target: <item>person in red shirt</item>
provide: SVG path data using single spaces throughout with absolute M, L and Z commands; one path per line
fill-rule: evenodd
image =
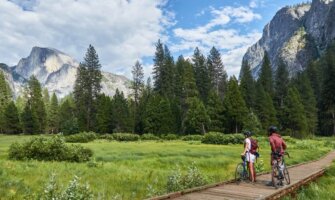
M 268 130 L 269 136 L 269 140 L 271 148 L 271 167 L 273 164 L 273 159 L 275 155 L 280 157 L 284 155 L 284 153 L 287 147 L 283 139 L 279 133 L 278 135 L 278 131 L 276 127 L 274 126 L 270 126 Z

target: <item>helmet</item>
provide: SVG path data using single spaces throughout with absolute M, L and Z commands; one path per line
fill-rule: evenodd
M 253 134 L 249 131 L 245 131 L 244 134 L 246 137 L 249 137 Z
M 277 127 L 273 126 L 270 126 L 268 129 L 269 136 L 270 135 L 273 133 L 279 132 L 278 131 Z

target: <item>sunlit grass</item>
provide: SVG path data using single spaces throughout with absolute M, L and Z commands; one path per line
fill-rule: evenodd
M 88 182 L 96 197 L 103 199 L 110 199 L 118 195 L 124 199 L 141 199 L 146 198 L 149 193 L 148 186 L 150 185 L 160 194 L 166 193 L 166 184 L 168 175 L 175 169 L 177 165 L 185 172 L 188 166 L 193 162 L 212 183 L 227 180 L 233 178 L 235 167 L 240 160 L 240 154 L 242 151 L 242 145 L 206 145 L 199 142 L 170 141 L 120 142 L 110 142 L 103 140 L 97 140 L 93 142 L 81 144 L 93 150 L 94 154 L 93 158 L 97 163 L 97 167 L 89 167 L 88 163 L 49 162 L 31 161 L 11 161 L 7 159 L 7 151 L 10 144 L 15 141 L 21 142 L 28 139 L 29 136 L 0 136 L 0 195 L 1 199 L 21 199 L 26 195 L 41 192 L 45 184 L 52 173 L 56 173 L 59 184 L 65 186 L 74 175 L 81 177 L 81 182 Z M 317 158 L 329 151 L 331 149 L 323 145 L 324 141 L 315 141 L 310 140 L 305 144 L 293 144 L 288 143 L 290 153 L 292 158 L 287 160 L 287 164 L 294 164 Z M 261 158 L 265 164 L 265 169 L 269 171 L 269 147 L 268 143 L 265 139 L 260 142 L 261 150 L 260 148 Z M 299 145 L 308 145 L 315 146 L 308 148 L 299 148 Z

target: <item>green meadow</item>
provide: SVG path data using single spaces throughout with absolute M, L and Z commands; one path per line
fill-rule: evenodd
M 59 186 L 64 188 L 75 175 L 80 177 L 80 183 L 88 183 L 94 194 L 95 199 L 142 199 L 166 193 L 167 181 L 169 175 L 179 167 L 182 172 L 186 172 L 188 167 L 194 163 L 210 183 L 224 181 L 233 178 L 236 164 L 240 161 L 240 154 L 242 151 L 242 145 L 213 145 L 203 144 L 199 141 L 153 141 L 121 142 L 102 140 L 96 140 L 93 142 L 80 144 L 91 149 L 94 153 L 92 161 L 85 163 L 55 162 L 36 161 L 32 160 L 28 161 L 16 161 L 8 160 L 7 156 L 9 145 L 15 141 L 22 142 L 34 136 L 12 136 L 0 135 L 0 199 L 33 199 L 38 194 L 42 192 L 51 175 L 55 173 Z M 329 138 L 325 139 L 319 138 L 308 140 L 299 140 L 288 138 L 287 142 L 289 151 L 292 158 L 286 160 L 289 165 L 319 158 L 334 148 L 334 138 Z M 259 138 L 261 156 L 258 163 L 264 163 L 264 169 L 269 171 L 269 146 L 266 138 Z

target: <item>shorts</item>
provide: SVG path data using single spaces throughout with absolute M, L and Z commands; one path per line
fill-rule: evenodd
M 248 162 L 255 163 L 256 157 L 255 155 L 248 152 L 246 154 L 246 161 Z

